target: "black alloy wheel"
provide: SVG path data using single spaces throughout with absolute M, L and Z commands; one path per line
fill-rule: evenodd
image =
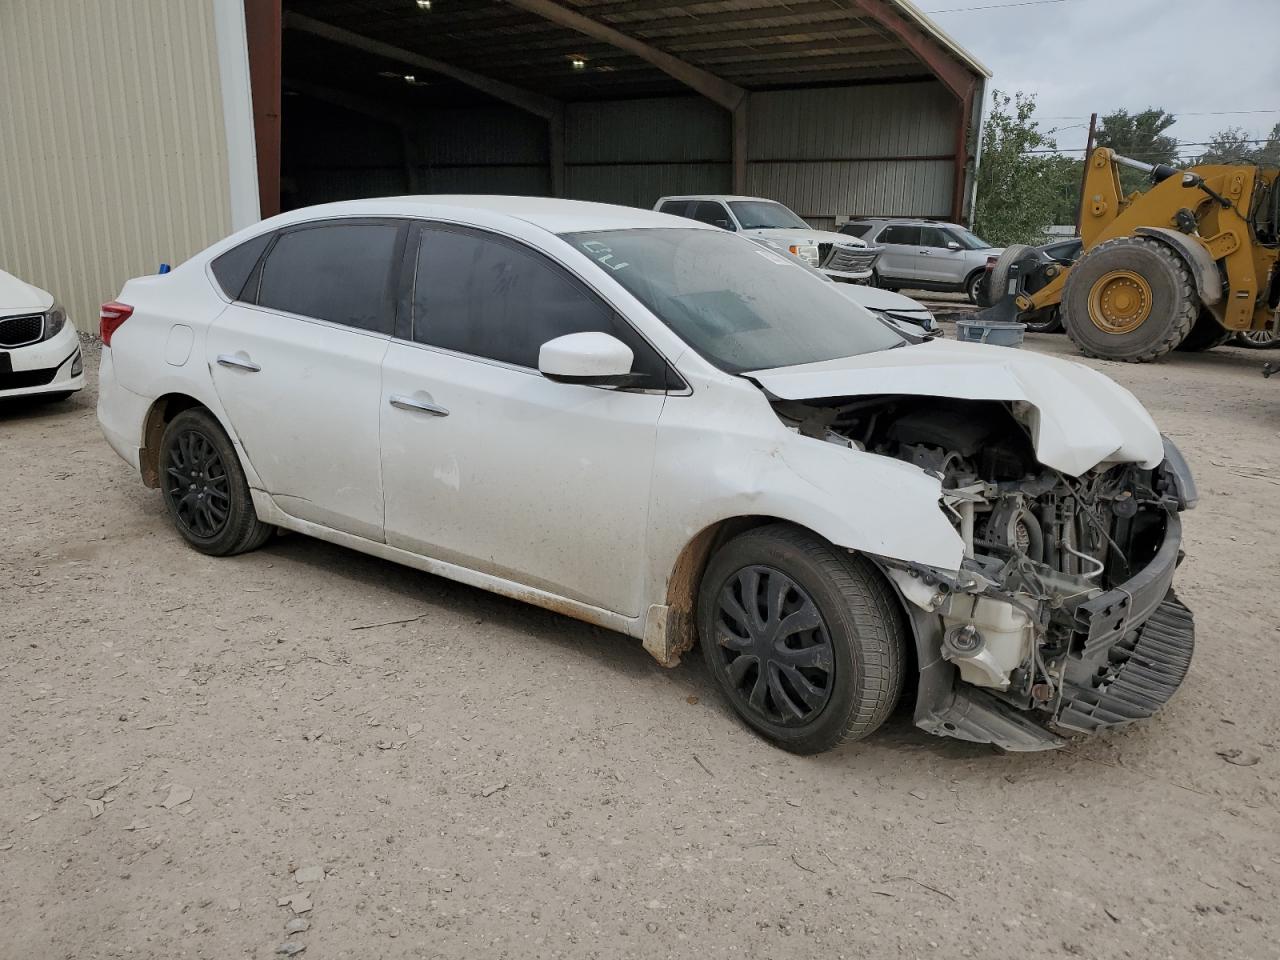
M 174 517 L 183 530 L 200 539 L 214 539 L 226 526 L 229 516 L 230 503 L 229 480 L 225 465 L 209 437 L 196 429 L 186 429 L 176 434 L 165 453 L 164 492 Z
M 178 531 L 193 548 L 210 555 L 227 556 L 254 549 L 266 542 L 275 528 L 258 520 L 246 478 L 231 440 L 216 419 L 204 408 L 191 408 L 180 412 L 167 424 L 161 438 L 158 461 L 160 484 L 166 507 Z
M 828 629 L 812 597 L 790 577 L 768 566 L 754 565 L 739 570 L 723 585 L 717 601 L 715 649 L 722 661 L 732 696 L 739 709 L 767 723 L 785 726 L 805 725 L 826 707 L 833 687 L 835 664 Z

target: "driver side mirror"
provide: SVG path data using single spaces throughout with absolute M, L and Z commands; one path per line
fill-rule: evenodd
M 584 332 L 565 335 L 546 342 L 540 347 L 538 364 L 539 370 L 548 379 L 559 382 L 599 386 L 629 386 L 639 381 L 640 375 L 632 374 L 633 351 L 613 335 L 600 332 Z
M 956 241 L 952 240 L 947 242 L 946 247 L 949 250 L 953 251 L 957 251 L 961 249 L 960 244 Z

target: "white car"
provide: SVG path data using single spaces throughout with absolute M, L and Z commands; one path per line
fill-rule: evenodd
M 721 195 L 661 197 L 653 208 L 658 211 L 695 220 L 778 245 L 836 280 L 863 281 L 872 277 L 874 265 L 881 251 L 860 238 L 811 228 L 805 221 L 783 204 L 763 198 Z
M 0 399 L 32 396 L 53 401 L 66 399 L 84 386 L 83 363 L 78 336 L 65 311 L 48 292 L 28 284 L 8 273 L 0 270 Z
M 816 278 L 835 284 L 836 290 L 848 299 L 858 304 L 907 335 L 933 337 L 941 335 L 941 330 L 932 311 L 920 302 L 899 293 L 859 283 L 837 283 L 805 260 L 797 257 L 785 247 L 766 239 L 753 238 L 756 242 L 769 249 L 790 255 Z
M 876 730 L 911 683 L 917 724 L 935 734 L 1033 750 L 1149 715 L 1180 685 L 1194 642 L 1188 613 L 1170 591 L 1180 546 L 1180 512 L 1197 499 L 1187 466 L 1132 395 L 1090 368 L 1020 351 L 943 341 L 912 344 L 787 257 L 715 228 L 652 212 L 558 199 L 441 196 L 365 200 L 294 210 L 231 236 L 165 275 L 132 279 L 103 311 L 99 417 L 108 442 L 162 497 L 179 533 L 199 551 L 225 556 L 263 545 L 278 526 L 562 612 L 637 637 L 658 661 L 673 666 L 698 638 L 715 684 L 751 727 L 788 750 L 813 753 Z

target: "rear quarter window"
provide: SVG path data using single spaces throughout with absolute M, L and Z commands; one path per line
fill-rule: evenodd
M 273 234 L 267 233 L 244 242 L 218 256 L 211 262 L 211 270 L 218 286 L 226 297 L 232 300 L 244 299 L 244 287 L 270 241 Z
M 849 223 L 844 225 L 840 229 L 841 233 L 855 237 L 861 238 L 866 236 L 872 228 L 872 224 L 857 224 Z

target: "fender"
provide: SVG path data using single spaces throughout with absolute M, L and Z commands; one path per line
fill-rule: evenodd
M 1211 255 L 1201 242 L 1172 228 L 1142 226 L 1135 229 L 1136 234 L 1157 240 L 1170 247 L 1182 257 L 1191 271 L 1202 302 L 1209 305 L 1216 304 L 1222 299 L 1222 281 L 1220 273 Z

